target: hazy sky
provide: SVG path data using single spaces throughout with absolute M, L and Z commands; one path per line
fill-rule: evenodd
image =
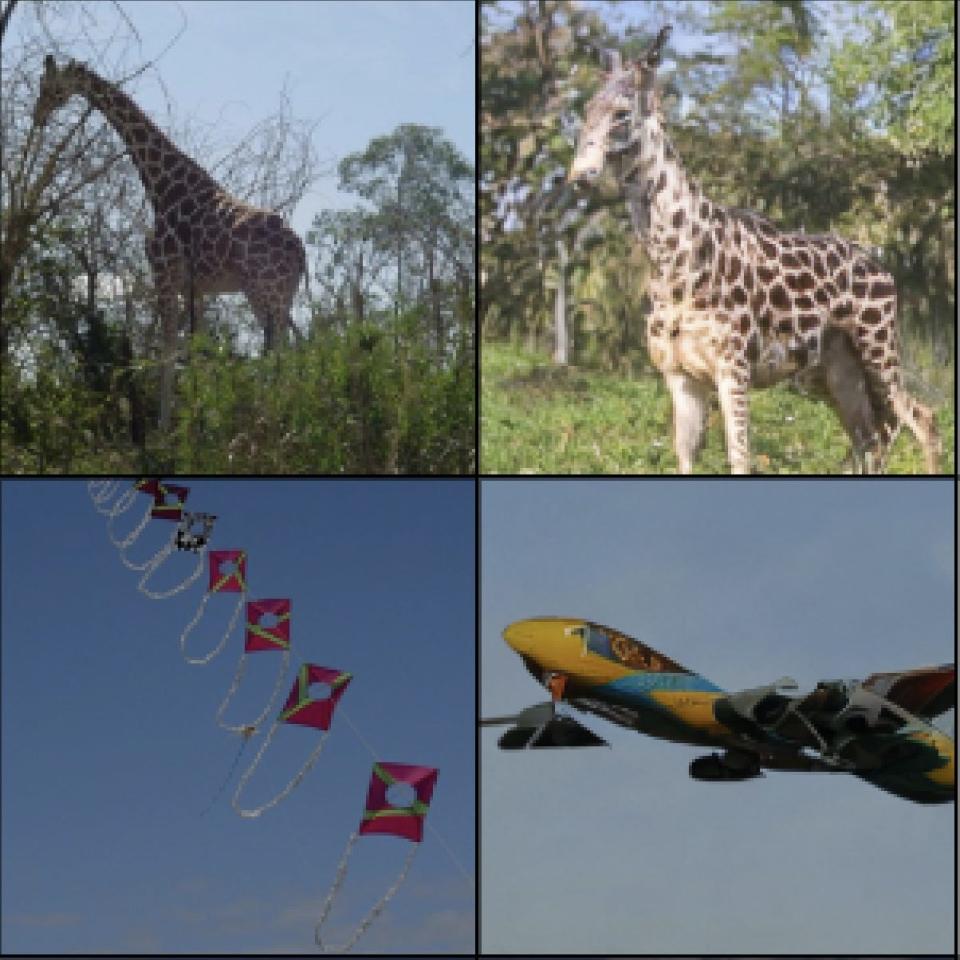
M 694 782 L 686 767 L 702 750 L 661 742 L 582 714 L 584 723 L 610 741 L 612 748 L 504 753 L 496 750 L 497 727 L 481 733 L 481 947 L 491 953 L 854 953 L 948 953 L 954 939 L 955 806 L 916 806 L 846 775 L 769 773 L 762 779 L 724 785 Z M 821 679 L 863 677 L 870 672 L 954 661 L 954 487 L 951 481 L 483 481 L 482 485 L 481 716 L 509 713 L 547 697 L 499 635 L 512 620 L 546 614 L 579 616 L 620 628 L 729 690 L 754 686 L 790 674 L 806 689 Z
M 253 739 L 227 793 L 203 816 L 229 769 L 240 740 L 216 726 L 213 718 L 230 684 L 243 646 L 241 633 L 206 667 L 185 664 L 177 640 L 199 605 L 207 581 L 170 600 L 151 601 L 136 591 L 137 576 L 123 567 L 81 481 L 5 481 L 2 485 L 2 947 L 4 953 L 314 953 L 313 927 L 348 837 L 361 820 L 373 759 L 340 714 L 347 716 L 383 760 L 435 766 L 440 770 L 424 840 L 403 888 L 357 947 L 370 952 L 470 952 L 474 941 L 474 891 L 459 869 L 474 873 L 475 801 L 474 493 L 471 481 L 190 481 L 189 507 L 219 514 L 213 547 L 247 549 L 251 598 L 291 597 L 294 653 L 284 698 L 299 662 L 308 661 L 354 673 L 318 764 L 286 800 L 254 821 L 239 818 L 230 807 L 233 786 L 264 738 Z M 339 943 L 394 881 L 409 847 L 407 840 L 372 835 L 359 839 L 327 931 Z M 243 797 L 251 804 L 268 799 L 301 767 L 321 735 L 312 728 L 282 725 Z M 258 714 L 278 675 L 278 654 L 253 654 L 229 716 L 239 721 Z M 196 650 L 211 648 L 224 632 L 234 601 L 214 595 L 192 639 Z M 146 558 L 173 528 L 155 519 L 130 554 Z M 176 583 L 194 560 L 182 553 L 158 574 L 158 583 Z

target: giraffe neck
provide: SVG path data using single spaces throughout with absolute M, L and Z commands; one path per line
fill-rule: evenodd
M 634 229 L 651 261 L 661 268 L 673 262 L 677 250 L 683 247 L 690 235 L 692 222 L 701 217 L 701 206 L 705 199 L 701 188 L 687 174 L 675 150 L 666 135 L 659 114 L 655 112 L 642 120 L 633 143 L 623 156 L 621 177 Z
M 184 154 L 149 118 L 127 94 L 86 68 L 80 68 L 75 93 L 86 98 L 90 105 L 101 113 L 114 129 L 126 146 L 150 201 L 156 211 L 163 210 L 183 199 L 187 187 L 190 194 L 220 192 L 220 186 L 201 166 Z

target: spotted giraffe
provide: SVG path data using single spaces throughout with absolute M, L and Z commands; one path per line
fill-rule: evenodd
M 229 194 L 197 163 L 181 152 L 125 93 L 81 63 L 72 61 L 60 69 L 48 55 L 34 112 L 34 123 L 42 128 L 49 116 L 72 96 L 80 96 L 103 115 L 126 146 L 154 211 L 154 225 L 146 240 L 146 254 L 154 278 L 162 336 L 160 426 L 165 429 L 170 423 L 178 326 L 178 297 L 182 295 L 196 316 L 200 314 L 203 295 L 243 293 L 263 330 L 266 350 L 292 327 L 290 315 L 293 297 L 307 268 L 304 245 L 279 214 L 245 204 Z
M 939 444 L 932 412 L 908 394 L 902 382 L 896 321 L 896 290 L 893 278 L 856 245 L 837 237 L 783 233 L 755 213 L 727 208 L 710 200 L 687 174 L 666 135 L 654 78 L 670 26 L 663 28 L 636 63 L 623 68 L 617 55 L 602 85 L 587 106 L 568 180 L 574 183 L 595 181 L 607 165 L 623 188 L 635 232 L 651 263 L 649 293 L 654 307 L 648 319 L 647 340 L 651 360 L 663 375 L 673 402 L 675 452 L 681 473 L 690 473 L 703 440 L 710 391 L 718 391 L 731 472 L 749 473 L 748 390 L 793 377 L 829 400 L 851 439 L 855 464 L 869 472 L 880 467 L 901 423 L 908 425 L 924 452 L 926 472 L 937 473 Z

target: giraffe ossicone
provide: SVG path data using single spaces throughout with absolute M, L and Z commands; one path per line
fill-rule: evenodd
M 912 397 L 903 386 L 896 320 L 897 295 L 893 278 L 854 243 L 835 237 L 781 232 L 760 215 L 723 206 L 708 199 L 687 173 L 666 134 L 654 77 L 670 29 L 667 25 L 634 63 L 623 66 L 615 55 L 601 86 L 587 105 L 568 179 L 572 183 L 591 182 L 610 169 L 624 192 L 634 230 L 652 266 L 648 290 L 653 306 L 647 325 L 649 358 L 662 374 L 673 401 L 674 445 L 680 472 L 691 473 L 704 436 L 709 396 L 718 391 L 731 472 L 749 473 L 748 390 L 791 378 L 829 401 L 850 438 L 856 467 L 871 472 L 880 468 L 901 424 L 907 425 L 923 449 L 926 472 L 938 473 L 939 442 L 932 411 Z
M 192 315 L 200 315 L 203 296 L 225 293 L 243 293 L 264 333 L 264 347 L 268 350 L 293 328 L 290 309 L 302 275 L 308 277 L 304 244 L 278 213 L 246 204 L 229 194 L 210 174 L 173 144 L 127 94 L 83 64 L 72 60 L 62 68 L 48 54 L 34 112 L 34 124 L 42 128 L 51 114 L 73 96 L 84 97 L 90 106 L 102 114 L 126 146 L 154 211 L 154 226 L 145 239 L 146 253 L 154 279 L 162 334 L 160 426 L 166 428 L 170 421 L 178 330 L 178 298 L 182 296 Z

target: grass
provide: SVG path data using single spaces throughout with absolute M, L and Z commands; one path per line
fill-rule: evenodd
M 487 342 L 481 351 L 481 472 L 487 474 L 600 474 L 675 473 L 678 468 L 671 441 L 671 401 L 660 376 L 653 373 L 635 380 L 579 368 L 554 366 L 548 357 L 527 353 L 507 344 Z M 766 474 L 839 474 L 849 469 L 849 442 L 834 413 L 825 403 L 810 399 L 782 386 L 751 392 L 751 471 Z M 709 416 L 706 442 L 694 468 L 697 474 L 721 474 L 729 472 L 719 411 L 715 402 Z M 891 474 L 913 474 L 925 471 L 920 447 L 905 428 L 894 445 L 886 471 Z M 937 420 L 943 442 L 942 473 L 954 472 L 954 410 L 938 409 Z

